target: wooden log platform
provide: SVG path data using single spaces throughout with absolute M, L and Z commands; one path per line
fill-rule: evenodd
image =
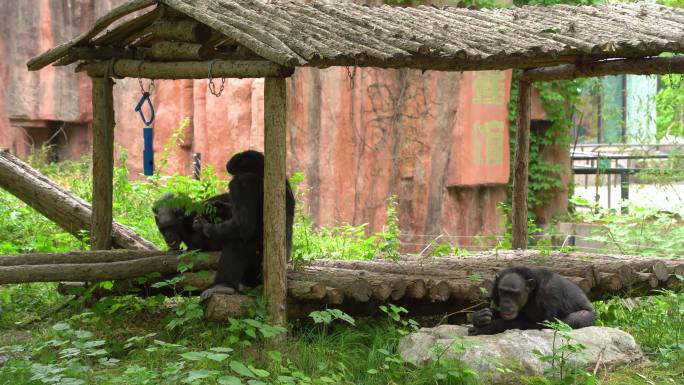
M 678 288 L 676 276 L 684 272 L 684 260 L 569 252 L 541 253 L 537 251 L 494 251 L 455 257 L 430 257 L 402 256 L 399 261 L 381 260 L 368 261 L 319 259 L 305 266 L 289 269 L 287 279 L 288 317 L 305 317 L 313 310 L 329 307 L 339 308 L 353 315 L 366 315 L 377 314 L 379 304 L 390 302 L 406 307 L 413 315 L 434 315 L 455 313 L 476 306 L 485 304 L 497 272 L 509 266 L 545 267 L 566 277 L 577 284 L 594 300 L 612 296 L 631 296 L 648 294 L 662 288 Z M 132 278 L 154 272 L 171 275 L 177 267 L 178 253 L 146 251 L 99 251 L 95 252 L 51 253 L 16 255 L 0 255 L 0 280 L 1 284 L 41 281 L 91 281 Z M 216 320 L 243 314 L 243 306 L 253 300 L 245 296 L 215 294 L 205 304 L 206 318 Z M 209 253 L 209 258 L 194 264 L 193 270 L 214 269 L 219 253 Z M 212 281 L 205 279 L 198 289 L 203 289 Z

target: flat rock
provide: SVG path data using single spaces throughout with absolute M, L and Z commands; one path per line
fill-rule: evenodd
M 491 383 L 517 383 L 513 375 L 502 373 L 501 368 L 511 368 L 515 373 L 529 375 L 542 374 L 550 365 L 541 361 L 532 351 L 539 350 L 544 355 L 551 355 L 554 342 L 554 331 L 549 329 L 541 330 L 511 330 L 495 335 L 467 336 L 467 326 L 453 325 L 442 325 L 432 328 L 423 328 L 404 337 L 399 344 L 399 353 L 404 360 L 421 367 L 437 358 L 461 360 L 480 374 L 481 378 Z M 569 333 L 573 340 L 587 346 L 582 355 L 585 361 L 581 361 L 575 357 L 570 358 L 570 365 L 593 369 L 600 357 L 600 367 L 610 370 L 625 366 L 641 365 L 647 362 L 641 349 L 630 334 L 615 328 L 601 327 L 594 326 L 575 330 Z M 556 336 L 556 347 L 561 346 L 562 342 L 561 336 Z M 454 350 L 453 346 L 465 348 Z

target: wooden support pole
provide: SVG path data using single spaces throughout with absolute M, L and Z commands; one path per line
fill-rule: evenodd
M 110 249 L 112 245 L 112 194 L 113 172 L 113 150 L 114 128 L 115 123 L 113 101 L 113 81 L 109 78 L 98 77 L 92 79 L 93 127 L 93 151 L 92 155 L 93 169 L 93 195 L 91 229 L 91 249 L 96 250 Z
M 154 62 L 122 59 L 116 60 L 113 66 L 113 77 L 118 78 L 132 77 L 136 78 L 140 77 L 154 79 L 206 79 L 209 74 L 209 61 L 161 62 Z M 216 60 L 211 66 L 211 77 L 216 78 L 248 78 L 271 77 L 286 77 L 292 75 L 295 69 L 288 67 L 283 67 L 272 62 L 251 60 L 239 61 Z M 103 77 L 110 62 L 98 62 L 78 66 L 77 71 L 85 69 L 90 77 Z
M 593 77 L 620 74 L 628 74 L 643 75 L 677 73 L 684 73 L 684 56 L 675 56 L 671 57 L 661 57 L 630 59 L 612 60 L 608 60 L 579 64 L 567 64 L 533 69 L 525 71 L 519 80 L 531 81 L 539 81 L 564 80 L 585 77 Z
M 266 78 L 264 93 L 264 146 L 265 150 L 264 183 L 264 206 L 263 210 L 264 220 L 264 293 L 268 300 L 268 309 L 274 324 L 284 325 L 286 321 L 287 284 L 285 227 L 286 223 L 285 211 L 286 153 L 286 87 L 285 78 Z M 285 336 L 281 336 L 273 342 L 281 341 Z
M 518 82 L 519 95 L 518 93 L 516 128 L 516 144 L 513 175 L 512 224 L 512 245 L 513 249 L 526 249 L 528 241 L 527 225 L 528 211 L 527 205 L 528 183 L 529 147 L 530 122 L 531 112 L 531 83 L 527 81 L 522 80 Z

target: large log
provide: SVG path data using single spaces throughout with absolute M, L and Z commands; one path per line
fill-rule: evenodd
M 17 197 L 74 236 L 79 237 L 84 229 L 89 231 L 91 227 L 91 206 L 86 202 L 62 187 L 8 152 L 0 150 L 0 187 L 6 190 Z M 118 222 L 114 222 L 112 226 L 112 239 L 114 247 L 126 249 L 153 250 L 157 249 L 152 243 L 139 236 Z
M 382 260 L 375 261 L 317 260 L 306 266 L 287 271 L 287 315 L 294 317 L 306 316 L 312 310 L 333 306 L 357 315 L 370 314 L 377 311 L 377 306 L 388 301 L 404 306 L 414 314 L 430 314 L 453 313 L 474 305 L 486 303 L 488 293 L 497 272 L 507 267 L 521 265 L 544 267 L 561 274 L 577 284 L 593 299 L 616 295 L 636 295 L 652 293 L 656 288 L 675 288 L 677 281 L 674 274 L 684 272 L 684 261 L 652 258 L 578 253 L 558 253 L 544 254 L 529 250 L 489 252 L 466 256 L 421 258 L 404 256 L 397 262 Z M 177 267 L 177 252 L 137 252 L 133 254 L 109 251 L 11 256 L 0 256 L 0 283 L 26 282 L 43 280 L 64 281 L 87 281 L 108 280 L 141 276 L 151 272 L 173 274 Z M 213 319 L 235 315 L 236 309 L 223 309 L 226 301 L 246 303 L 244 298 L 225 298 L 218 296 L 207 303 L 207 316 Z M 193 265 L 194 271 L 214 268 L 219 253 L 210 253 L 210 259 Z M 192 283 L 199 291 L 211 283 L 211 279 L 199 279 Z M 668 279 L 662 280 L 657 277 L 658 266 L 663 267 Z M 628 283 L 623 276 L 625 271 L 637 278 Z M 122 294 L 125 287 L 114 293 L 105 291 L 104 295 Z
M 72 263 L 0 266 L 0 284 L 36 282 L 83 281 L 98 281 L 126 279 L 140 277 L 156 272 L 165 275 L 175 274 L 178 270 L 179 256 L 178 252 L 160 252 L 155 255 L 139 258 L 112 262 L 90 263 Z M 193 269 L 198 270 L 204 270 L 215 267 L 216 258 L 194 258 Z M 5 256 L 0 256 L 1 260 Z

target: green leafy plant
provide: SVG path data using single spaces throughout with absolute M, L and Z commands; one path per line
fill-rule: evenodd
M 326 309 L 319 311 L 314 311 L 309 314 L 309 317 L 317 324 L 323 324 L 327 326 L 333 322 L 333 321 L 338 320 L 348 323 L 350 325 L 355 326 L 355 319 L 344 312 L 338 309 Z
M 533 384 L 556 385 L 592 385 L 597 384 L 597 380 L 595 376 L 588 372 L 571 364 L 570 359 L 582 362 L 586 362 L 586 358 L 582 354 L 586 347 L 582 344 L 576 341 L 570 334 L 572 328 L 561 321 L 545 321 L 543 324 L 553 330 L 553 340 L 551 353 L 547 354 L 536 349 L 533 352 L 542 362 L 550 365 L 545 371 L 545 377 L 540 379 L 534 379 L 529 382 Z

